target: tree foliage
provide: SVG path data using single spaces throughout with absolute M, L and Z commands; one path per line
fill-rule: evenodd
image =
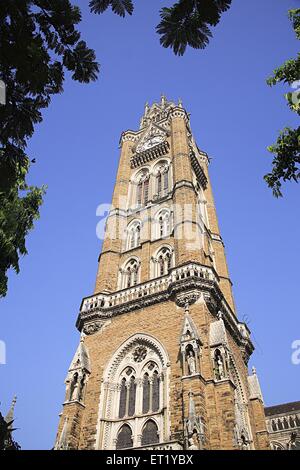
M 232 0 L 179 0 L 170 7 L 163 7 L 160 11 L 160 16 L 161 20 L 155 29 L 160 36 L 160 42 L 163 47 L 167 48 L 171 47 L 176 55 L 183 55 L 187 46 L 198 49 L 204 49 L 212 36 L 211 29 L 219 23 L 222 13 L 229 9 L 231 4 Z M 111 7 L 113 12 L 123 17 L 127 14 L 132 15 L 134 8 L 132 0 L 91 0 L 89 4 L 92 12 L 99 14 Z
M 0 451 L 15 450 L 20 450 L 20 447 L 18 443 L 13 440 L 12 434 L 15 429 L 12 428 L 13 422 L 13 420 L 9 422 L 7 422 L 0 412 Z
M 282 196 L 281 187 L 283 182 L 293 180 L 298 183 L 300 176 L 300 127 L 294 129 L 287 127 L 280 133 L 276 143 L 268 147 L 268 150 L 274 155 L 272 163 L 272 171 L 263 177 L 268 185 L 273 191 L 274 196 L 278 197 Z M 287 93 L 285 96 L 288 105 L 292 111 L 300 115 L 300 54 L 295 58 L 287 61 L 273 72 L 273 76 L 266 81 L 271 87 L 279 83 L 285 83 L 295 88 L 295 91 Z M 293 25 L 297 38 L 300 39 L 300 9 L 289 10 L 289 17 Z
M 26 185 L 26 177 L 30 164 L 30 159 L 26 152 L 27 142 L 34 132 L 35 125 L 42 122 L 42 110 L 49 106 L 52 96 L 62 92 L 66 69 L 71 73 L 72 79 L 84 83 L 96 80 L 99 70 L 94 51 L 88 48 L 76 27 L 81 20 L 80 9 L 68 0 L 0 0 L 0 78 L 6 85 L 7 102 L 5 106 L 0 105 L 0 241 L 0 297 L 7 294 L 7 271 L 12 268 L 19 272 L 19 256 L 26 254 L 25 238 L 39 215 L 39 209 L 45 189 Z M 179 0 L 172 6 L 160 10 L 161 21 L 157 27 L 161 44 L 165 47 L 171 47 L 176 54 L 182 55 L 188 46 L 195 48 L 204 48 L 212 35 L 210 28 L 218 23 L 223 12 L 230 8 L 231 0 Z M 133 14 L 134 5 L 132 0 L 90 0 L 89 5 L 92 13 L 101 14 L 110 7 L 114 13 L 122 17 Z
M 52 96 L 62 92 L 66 69 L 70 72 L 73 79 L 82 83 L 87 83 L 96 79 L 99 70 L 94 51 L 88 48 L 76 27 L 81 20 L 81 11 L 68 0 L 0 0 L 0 79 L 5 83 L 7 100 L 5 105 L 0 105 L 0 253 L 0 296 L 5 296 L 7 288 L 7 269 L 12 268 L 19 272 L 19 256 L 26 253 L 25 238 L 38 216 L 44 188 L 38 188 L 27 185 L 26 180 L 30 160 L 26 152 L 27 141 L 33 135 L 35 124 L 42 122 L 42 110 L 49 106 Z

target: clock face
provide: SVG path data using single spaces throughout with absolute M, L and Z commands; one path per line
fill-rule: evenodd
M 150 138 L 144 143 L 144 144 L 140 146 L 139 150 L 143 150 L 141 151 L 147 150 L 162 142 L 165 139 L 161 136 L 155 136 Z

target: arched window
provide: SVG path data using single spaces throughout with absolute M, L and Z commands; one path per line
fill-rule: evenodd
M 143 379 L 143 407 L 142 409 L 143 413 L 148 413 L 150 408 L 150 384 L 149 377 L 148 373 L 145 373 Z
M 130 224 L 127 230 L 127 241 L 126 245 L 127 249 L 132 249 L 137 247 L 140 245 L 140 241 L 141 223 L 138 221 L 134 221 L 134 222 Z
M 152 390 L 152 411 L 155 412 L 159 410 L 160 388 L 160 381 L 159 376 L 157 371 L 154 371 L 153 375 Z
M 152 263 L 152 273 L 153 277 L 157 277 L 167 275 L 172 267 L 173 265 L 173 253 L 169 247 L 163 247 L 163 248 L 159 250 L 156 256 L 152 257 L 151 261 Z
M 171 215 L 169 210 L 165 209 L 161 211 L 160 211 L 157 217 L 158 226 L 158 230 L 156 235 L 158 239 L 159 238 L 165 237 L 169 235 L 170 235 L 171 227 Z
M 143 376 L 143 413 L 148 413 L 149 411 L 153 412 L 157 412 L 160 407 L 160 381 L 158 369 L 157 365 L 152 361 L 145 366 L 144 370 L 146 371 Z
M 136 385 L 133 368 L 128 367 L 122 375 L 123 377 L 121 380 L 120 387 L 119 410 L 119 418 L 122 418 L 126 416 L 132 416 L 135 414 L 136 396 Z
M 169 183 L 169 168 L 167 168 L 167 169 L 164 173 L 164 184 L 163 182 L 164 186 L 163 188 L 166 192 L 168 191 Z
M 159 437 L 158 428 L 156 424 L 153 420 L 148 420 L 145 425 L 142 432 L 142 445 L 147 445 L 154 444 L 159 442 Z
M 272 420 L 272 429 L 273 431 L 277 431 L 277 426 L 275 420 Z
M 135 413 L 136 392 L 136 385 L 135 378 L 132 376 L 130 380 L 129 388 L 128 409 L 128 416 L 133 416 Z
M 169 365 L 169 359 L 164 349 L 154 337 L 146 335 L 138 334 L 129 338 L 116 352 L 106 367 L 101 388 L 103 404 L 100 408 L 99 420 L 103 427 L 102 441 L 98 444 L 100 448 L 105 449 L 117 448 L 118 449 L 141 445 L 138 435 L 143 434 L 143 430 L 147 420 L 152 420 L 155 425 L 155 433 L 151 434 L 149 430 L 149 426 L 145 429 L 143 443 L 159 442 L 158 429 L 162 442 L 170 441 L 170 431 L 167 417 L 169 412 L 166 398 L 168 389 Z M 121 424 L 129 426 L 131 428 L 120 428 Z
M 144 170 L 139 176 L 136 183 L 137 184 L 136 195 L 136 203 L 138 207 L 142 206 L 147 204 L 149 200 L 149 181 L 150 177 L 148 171 Z
M 124 268 L 120 268 L 120 287 L 121 289 L 128 288 L 135 286 L 139 281 L 139 263 L 137 259 L 131 259 L 125 264 Z
M 160 162 L 155 166 L 154 170 L 155 180 L 155 193 L 158 198 L 165 196 L 168 192 L 169 188 L 169 164 L 166 162 Z
M 124 377 L 121 382 L 120 398 L 119 407 L 119 418 L 123 418 L 125 416 L 126 412 L 126 405 L 127 393 L 126 380 Z
M 116 446 L 117 451 L 118 450 L 127 448 L 131 448 L 133 446 L 132 433 L 130 426 L 126 424 L 124 424 L 121 428 L 118 434 Z
M 160 196 L 162 192 L 162 175 L 160 171 L 157 175 L 156 179 L 157 183 L 157 194 Z

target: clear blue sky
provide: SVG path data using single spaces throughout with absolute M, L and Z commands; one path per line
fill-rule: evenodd
M 213 157 L 210 169 L 222 235 L 225 243 L 239 316 L 248 320 L 256 350 L 250 362 L 256 366 L 267 405 L 300 399 L 299 390 L 300 367 L 291 363 L 291 341 L 300 339 L 299 292 L 299 248 L 300 230 L 299 209 L 300 187 L 291 183 L 284 186 L 284 199 L 276 200 L 264 183 L 263 176 L 270 168 L 271 158 L 265 148 L 275 141 L 279 129 L 296 123 L 296 118 L 288 109 L 283 98 L 286 87 L 269 88 L 264 81 L 273 69 L 287 59 L 296 55 L 299 47 L 287 17 L 287 9 L 300 6 L 297 0 L 268 0 L 234 1 L 231 10 L 224 15 L 208 48 L 203 51 L 188 50 L 184 57 L 175 57 L 171 51 L 160 47 L 158 37 L 154 31 L 160 6 L 173 3 L 169 1 L 137 1 L 134 15 L 124 20 L 108 12 L 100 16 L 89 14 L 86 0 L 79 0 L 83 12 L 82 33 L 89 45 L 95 49 L 101 66 L 101 76 L 95 84 L 82 85 L 66 81 L 64 94 L 56 97 L 44 115 L 44 122 L 38 126 L 28 149 L 37 161 L 30 173 L 30 183 L 49 185 L 39 221 L 27 241 L 29 255 L 21 260 L 21 274 L 10 274 L 8 297 L 0 301 L 1 315 L 0 339 L 7 343 L 7 365 L 0 365 L 0 396 L 2 412 L 6 412 L 14 393 L 18 394 L 15 437 L 24 449 L 46 449 L 52 447 L 64 394 L 64 379 L 79 338 L 75 323 L 81 298 L 92 293 L 101 243 L 96 237 L 96 208 L 99 203 L 110 202 L 119 156 L 118 143 L 121 132 L 129 128 L 137 129 L 145 101 L 155 101 L 164 93 L 171 99 L 182 98 L 184 105 L 191 114 L 191 124 L 198 145 Z

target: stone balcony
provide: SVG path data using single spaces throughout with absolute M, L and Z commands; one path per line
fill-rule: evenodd
M 115 316 L 144 308 L 159 302 L 174 300 L 179 306 L 184 307 L 186 303 L 193 303 L 201 298 L 207 305 L 212 314 L 216 316 L 221 310 L 225 324 L 240 345 L 244 345 L 247 357 L 254 349 L 250 339 L 250 333 L 246 325 L 238 320 L 225 299 L 219 285 L 219 278 L 214 268 L 191 262 L 172 269 L 167 275 L 124 289 L 113 292 L 101 292 L 95 295 L 83 298 L 76 325 L 79 330 L 87 334 L 91 334 L 97 332 L 107 320 Z
M 186 279 L 196 278 L 218 283 L 218 277 L 215 271 L 211 268 L 194 263 L 191 263 L 180 267 L 172 269 L 169 274 L 129 288 L 120 290 L 112 294 L 100 293 L 96 295 L 84 298 L 81 307 L 81 312 L 85 313 L 90 311 L 112 309 L 117 306 L 123 305 L 136 300 L 144 299 L 149 296 L 167 291 L 171 284 Z

